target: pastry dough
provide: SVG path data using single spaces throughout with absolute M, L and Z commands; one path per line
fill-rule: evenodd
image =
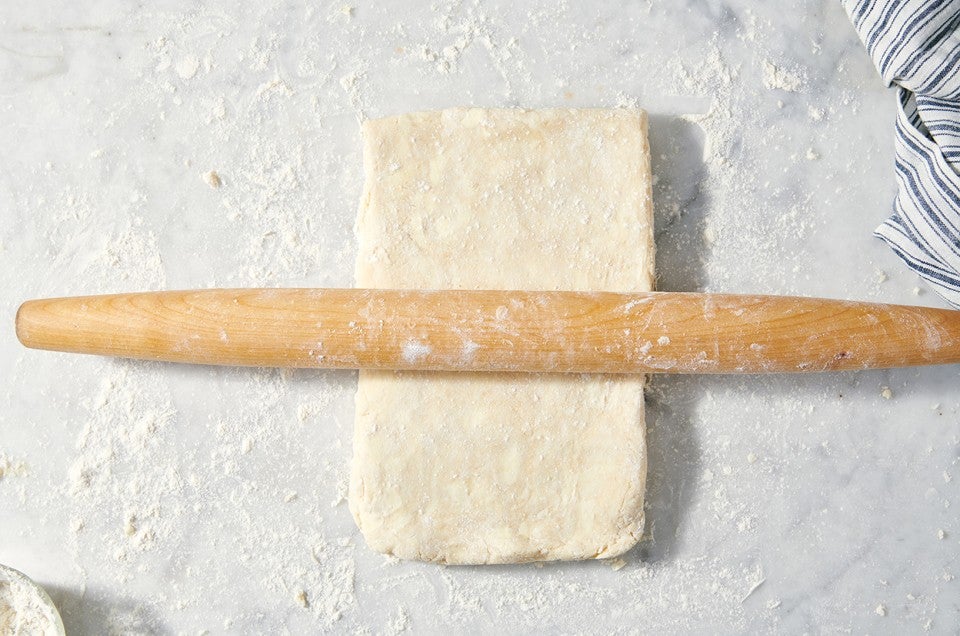
M 350 508 L 366 540 L 373 549 L 407 559 L 464 564 L 614 557 L 633 546 L 642 532 L 645 461 L 642 378 L 635 376 L 381 372 L 361 371 L 356 401 L 355 450 L 350 486 Z M 653 248 L 650 165 L 644 112 L 623 110 L 509 110 L 455 109 L 370 120 L 363 125 L 366 181 L 357 224 L 359 243 L 356 274 L 358 287 L 644 291 L 653 288 Z

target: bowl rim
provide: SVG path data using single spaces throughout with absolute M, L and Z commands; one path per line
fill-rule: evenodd
M 54 631 L 61 636 L 66 636 L 65 628 L 59 611 L 52 599 L 43 587 L 19 570 L 10 566 L 0 563 L 0 580 L 15 580 L 25 584 L 37 594 L 45 607 L 50 610 L 54 619 Z

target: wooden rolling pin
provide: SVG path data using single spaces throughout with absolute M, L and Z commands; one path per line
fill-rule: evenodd
M 804 372 L 909 366 L 960 362 L 960 311 L 808 298 L 659 292 L 644 293 L 492 291 L 414 291 L 358 289 L 236 289 L 158 292 L 36 300 L 22 304 L 15 319 L 18 338 L 27 347 L 165 361 L 225 365 L 420 370 L 636 373 L 739 373 Z

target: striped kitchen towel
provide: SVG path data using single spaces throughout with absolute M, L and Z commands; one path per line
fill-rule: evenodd
M 893 215 L 875 231 L 901 258 L 953 306 L 960 308 L 960 0 L 841 0 L 853 24 L 887 85 L 896 85 L 898 105 L 896 125 L 896 172 L 898 188 Z

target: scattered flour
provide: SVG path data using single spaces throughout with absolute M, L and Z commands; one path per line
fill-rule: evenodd
M 763 82 L 766 87 L 773 90 L 781 90 L 789 92 L 797 92 L 804 88 L 806 81 L 804 73 L 798 70 L 789 70 L 768 60 L 763 61 Z
M 821 107 L 810 105 L 807 110 L 809 119 L 814 122 L 819 122 L 823 120 L 825 113 L 825 109 Z
M 175 68 L 177 74 L 181 79 L 188 80 L 193 78 L 197 73 L 200 67 L 200 59 L 194 55 L 187 55 L 180 58 L 177 62 Z
M 402 344 L 402 356 L 403 360 L 411 364 L 420 361 L 431 353 L 433 349 L 429 345 L 416 340 L 408 340 Z
M 220 175 L 215 171 L 209 171 L 202 175 L 203 180 L 213 189 L 218 189 L 222 186 L 222 181 Z
M 22 460 L 9 458 L 6 454 L 0 452 L 0 480 L 9 477 L 13 477 L 24 476 L 28 474 L 28 468 L 26 463 Z
M 411 626 L 409 615 L 402 605 L 399 605 L 389 625 L 389 633 L 398 634 L 408 631 Z

